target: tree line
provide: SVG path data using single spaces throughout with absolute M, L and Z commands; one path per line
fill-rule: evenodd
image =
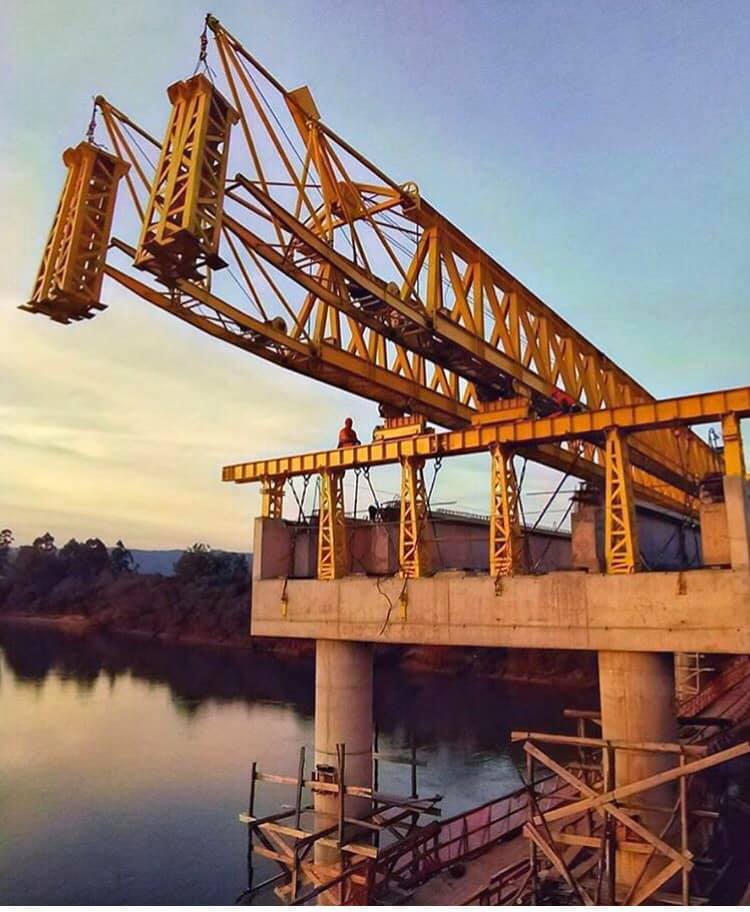
M 74 538 L 58 549 L 53 535 L 49 531 L 35 538 L 31 544 L 14 548 L 14 535 L 11 529 L 2 529 L 0 533 L 0 578 L 10 583 L 28 581 L 47 589 L 68 578 L 90 582 L 106 571 L 115 576 L 137 573 L 139 568 L 131 552 L 121 539 L 110 549 L 100 538 L 90 538 L 80 542 Z M 205 543 L 196 542 L 184 551 L 174 566 L 175 577 L 182 582 L 247 583 L 249 575 L 248 562 L 243 555 L 215 550 Z

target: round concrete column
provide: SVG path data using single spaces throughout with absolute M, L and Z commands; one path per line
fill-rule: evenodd
M 341 641 L 317 640 L 316 645 L 315 731 L 315 763 L 337 767 L 336 745 L 345 744 L 345 785 L 372 786 L 373 669 L 373 644 Z M 331 816 L 323 817 L 319 820 L 320 827 L 333 824 L 338 813 L 338 797 L 315 794 L 315 810 Z M 346 802 L 346 814 L 353 817 L 364 816 L 370 812 L 370 800 L 349 797 Z M 315 845 L 315 862 L 321 864 L 334 864 L 339 855 L 335 850 Z
M 672 653 L 621 652 L 601 651 L 598 656 L 603 738 L 636 742 L 673 742 L 677 740 L 677 720 L 675 706 L 674 661 Z M 615 786 L 625 785 L 662 771 L 674 765 L 675 755 L 625 751 L 617 750 L 615 764 Z M 670 783 L 632 797 L 633 803 L 673 807 L 676 787 Z M 643 859 L 630 853 L 617 853 L 617 883 L 629 884 L 640 875 Z M 634 815 L 647 827 L 658 834 L 669 818 L 663 813 L 637 810 Z

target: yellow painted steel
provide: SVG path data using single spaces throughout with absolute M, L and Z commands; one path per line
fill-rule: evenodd
M 243 463 L 223 467 L 223 480 L 237 483 L 254 482 L 267 475 L 304 475 L 326 468 L 348 468 L 394 463 L 407 456 L 426 458 L 482 452 L 497 443 L 515 447 L 540 446 L 550 442 L 603 437 L 609 427 L 617 427 L 630 433 L 644 428 L 675 427 L 710 423 L 720 420 L 724 414 L 734 413 L 738 418 L 750 417 L 750 386 L 735 389 L 719 391 L 591 412 L 571 413 L 549 418 L 537 418 L 483 425 L 460 430 L 381 441 L 345 448 Z M 723 462 L 717 458 L 717 467 L 721 471 Z
M 332 471 L 323 471 L 320 475 L 320 501 L 317 575 L 320 580 L 335 580 L 347 574 L 348 570 L 348 548 L 344 507 L 343 473 Z
M 234 108 L 203 75 L 174 84 L 169 91 L 173 109 L 162 145 L 104 99 L 96 98 L 115 150 L 134 166 L 135 176 L 147 187 L 149 182 L 122 127 L 133 129 L 159 152 L 147 202 L 141 203 L 130 176 L 127 183 L 137 211 L 145 214 L 140 242 L 133 252 L 136 265 L 155 274 L 169 289 L 155 289 L 108 264 L 103 271 L 143 298 L 212 335 L 281 366 L 451 428 L 452 432 L 399 441 L 396 449 L 352 448 L 365 463 L 483 450 L 495 444 L 523 447 L 527 457 L 591 481 L 605 479 L 604 430 L 610 426 L 627 427 L 634 489 L 638 497 L 690 513 L 702 477 L 722 470 L 722 459 L 685 426 L 691 423 L 685 412 L 669 413 L 669 408 L 693 408 L 691 397 L 660 403 L 426 201 L 415 185 L 396 182 L 324 124 L 308 88 L 288 92 L 213 16 L 209 18 Z M 221 232 L 235 255 L 244 287 L 262 315 L 255 318 L 211 293 L 208 270 L 224 265 L 218 254 Z M 540 418 L 469 428 L 486 401 L 524 395 Z M 230 127 L 241 122 L 247 176 L 239 174 L 225 187 Z M 288 137 L 279 120 L 268 115 L 276 102 L 289 113 L 305 147 L 299 158 L 289 154 Z M 56 320 L 90 316 L 91 302 L 74 314 L 66 296 L 57 296 Z M 334 470 L 353 455 L 290 458 Z M 225 480 L 255 481 L 254 471 L 242 466 L 225 469 Z M 265 277 L 277 313 L 270 311 L 254 285 L 259 275 Z M 271 460 L 266 475 L 289 474 L 278 469 L 289 460 Z M 28 308 L 42 311 L 51 301 L 40 294 Z M 59 262 L 47 250 L 40 275 Z M 743 412 L 744 400 L 717 413 Z M 726 456 L 736 468 L 736 447 Z M 223 211 L 230 200 L 234 215 Z
M 633 491 L 627 437 L 617 428 L 609 428 L 606 434 L 605 453 L 606 457 L 605 510 L 605 552 L 607 572 L 613 574 L 632 573 L 639 569 L 640 561 L 637 527 L 635 516 L 635 499 Z
M 731 475 L 746 476 L 743 442 L 741 432 L 739 415 L 735 412 L 731 412 L 722 416 L 722 430 L 724 449 L 725 475 Z
M 261 515 L 266 518 L 277 519 L 282 518 L 285 483 L 286 479 L 282 476 L 270 476 L 262 479 L 261 496 Z
M 254 137 L 238 91 L 234 94 L 258 166 L 257 144 L 262 136 L 278 153 L 278 165 L 289 174 L 283 192 L 296 187 L 296 201 L 284 203 L 259 168 L 249 179 L 237 174 L 237 180 L 266 218 L 255 232 L 241 226 L 240 232 L 251 249 L 297 282 L 307 293 L 299 305 L 287 298 L 286 308 L 297 313 L 292 333 L 301 333 L 306 325 L 327 326 L 330 337 L 368 363 L 386 367 L 390 374 L 417 378 L 423 389 L 440 392 L 460 406 L 476 409 L 482 395 L 506 396 L 513 390 L 528 394 L 549 413 L 562 398 L 590 410 L 651 401 L 652 396 L 425 201 L 423 197 L 400 185 L 325 125 L 307 88 L 288 92 L 215 18 L 209 23 L 216 36 L 227 79 L 234 88 L 249 63 L 288 106 L 307 153 L 297 168 L 282 151 L 278 132 L 268 118 L 260 117 Z M 632 450 L 643 449 L 653 461 L 666 463 L 696 479 L 715 469 L 713 452 L 697 437 L 663 428 L 631 441 Z M 399 220 L 399 233 L 389 237 L 386 225 L 373 217 L 386 209 Z M 336 242 L 341 229 L 353 233 L 360 254 Z M 392 241 L 405 233 L 414 235 L 413 253 Z M 310 203 L 311 172 L 323 202 L 317 207 Z M 243 78 L 251 108 L 259 105 L 257 93 Z M 368 264 L 378 259 L 393 275 L 376 274 Z M 317 278 L 308 268 L 311 262 L 319 264 Z M 355 231 L 368 231 L 367 244 Z M 423 409 L 431 421 L 440 419 Z
M 419 578 L 430 573 L 431 565 L 427 535 L 428 505 L 423 470 L 425 460 L 409 457 L 401 459 L 401 495 L 399 553 L 399 573 L 404 578 Z
M 175 83 L 167 89 L 172 108 L 146 211 L 134 264 L 138 268 L 152 272 L 161 279 L 172 281 L 178 277 L 200 277 L 199 267 L 205 264 L 215 269 L 225 265 L 218 255 L 230 129 L 239 116 L 205 76 L 198 74 L 187 80 Z
M 521 568 L 522 533 L 519 512 L 517 480 L 513 462 L 512 452 L 500 445 L 494 445 L 490 448 L 491 464 L 491 494 L 489 560 L 490 575 L 496 578 L 515 575 Z
M 106 307 L 100 300 L 104 262 L 109 242 L 118 184 L 130 167 L 127 163 L 88 142 L 82 142 L 77 147 L 67 149 L 62 157 L 68 172 L 30 300 L 21 309 L 35 313 L 43 313 L 55 321 L 64 323 L 90 318 Z

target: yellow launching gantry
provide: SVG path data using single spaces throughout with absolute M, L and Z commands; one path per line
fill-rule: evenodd
M 308 87 L 287 90 L 215 17 L 207 16 L 199 61 L 206 69 L 168 89 L 171 112 L 161 141 L 101 96 L 95 102 L 113 151 L 104 151 L 90 139 L 65 155 L 69 171 L 28 309 L 64 323 L 92 316 L 103 307 L 100 288 L 105 275 L 146 301 L 213 336 L 285 368 L 373 400 L 385 410 L 392 439 L 344 451 L 227 468 L 225 480 L 262 482 L 264 516 L 281 517 L 284 482 L 297 463 L 322 474 L 323 507 L 320 526 L 319 573 L 333 579 L 344 571 L 342 470 L 396 453 L 402 468 L 400 568 L 407 577 L 430 572 L 420 534 L 427 510 L 423 461 L 438 455 L 486 450 L 491 454 L 491 573 L 506 576 L 519 568 L 520 531 L 513 453 L 595 483 L 605 492 L 609 569 L 627 573 L 637 568 L 633 497 L 693 516 L 701 481 L 724 470 L 724 459 L 687 427 L 708 419 L 697 396 L 689 416 L 668 412 L 685 399 L 660 403 L 424 199 L 415 184 L 396 182 L 325 124 Z M 739 435 L 731 421 L 746 414 L 736 392 L 723 394 L 732 406 L 708 412 L 724 419 L 727 469 L 736 470 Z M 113 222 L 116 192 L 123 177 L 131 208 L 121 222 Z M 215 81 L 205 58 L 210 31 L 220 60 Z M 419 434 L 426 420 L 446 428 L 448 433 Z M 131 237 L 112 236 L 113 225 Z

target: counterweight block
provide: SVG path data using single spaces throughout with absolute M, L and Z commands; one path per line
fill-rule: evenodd
M 41 313 L 60 323 L 89 319 L 106 307 L 100 301 L 104 262 L 109 241 L 119 180 L 127 173 L 130 165 L 115 156 L 87 142 L 81 142 L 77 147 L 67 149 L 62 156 L 68 173 L 30 300 L 19 308 L 32 313 Z
M 172 108 L 152 186 L 134 263 L 137 268 L 150 272 L 163 282 L 171 286 L 179 279 L 200 280 L 202 266 L 217 269 L 227 265 L 218 255 L 231 124 L 238 120 L 238 115 L 226 100 L 201 73 L 186 80 L 175 83 L 167 89 Z

